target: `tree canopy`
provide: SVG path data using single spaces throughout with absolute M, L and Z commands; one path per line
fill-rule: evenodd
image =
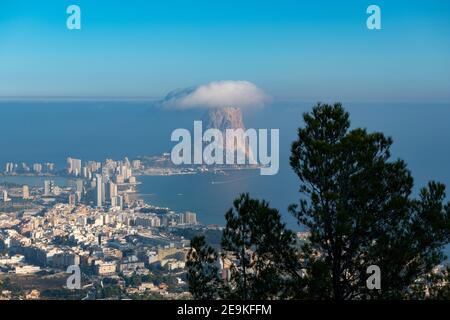
M 301 182 L 299 189 L 302 197 L 298 204 L 290 208 L 300 223 L 308 228 L 311 233 L 309 244 L 304 248 L 305 258 L 314 295 L 319 298 L 349 299 L 373 297 L 398 298 L 406 296 L 415 281 L 425 276 L 444 259 L 442 248 L 450 239 L 450 216 L 448 204 L 444 204 L 446 186 L 433 181 L 421 190 L 418 199 L 412 198 L 413 179 L 404 161 L 391 159 L 390 148 L 393 140 L 378 132 L 370 133 L 360 128 L 350 129 L 349 115 L 340 104 L 328 105 L 317 104 L 311 112 L 303 115 L 305 126 L 298 129 L 298 139 L 292 144 L 291 165 Z M 381 271 L 381 290 L 366 290 L 367 267 L 371 265 L 377 265 Z M 325 288 L 318 290 L 314 289 L 319 279 Z

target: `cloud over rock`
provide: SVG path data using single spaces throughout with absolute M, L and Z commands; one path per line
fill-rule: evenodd
M 171 109 L 211 108 L 220 108 L 231 107 L 246 108 L 263 107 L 271 98 L 261 89 L 251 82 L 245 81 L 216 81 L 201 86 L 175 90 L 168 94 L 161 103 L 164 108 Z

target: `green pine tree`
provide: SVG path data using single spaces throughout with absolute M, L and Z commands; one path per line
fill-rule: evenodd
M 191 248 L 188 253 L 187 258 L 187 264 L 186 264 L 188 271 L 187 278 L 190 291 L 194 299 L 201 300 L 210 300 L 219 298 L 221 283 L 219 275 L 218 254 L 212 247 L 206 244 L 205 238 L 202 234 L 201 236 L 195 236 L 191 241 Z
M 294 233 L 286 229 L 285 224 L 281 222 L 281 217 L 278 210 L 269 207 L 268 202 L 251 199 L 248 194 L 243 194 L 234 201 L 234 207 L 226 213 L 226 226 L 223 233 L 222 243 L 223 257 L 229 259 L 232 263 L 230 280 L 227 287 L 226 298 L 241 299 L 271 299 L 286 298 L 293 295 L 293 289 L 300 279 L 299 258 L 295 247 L 296 238 Z
M 299 223 L 307 227 L 311 232 L 309 244 L 302 248 L 306 272 L 305 281 L 307 297 L 321 299 L 403 298 L 409 295 L 415 282 L 430 273 L 434 267 L 444 261 L 443 246 L 450 241 L 450 207 L 444 203 L 445 185 L 431 181 L 421 192 L 418 199 L 412 199 L 413 179 L 404 161 L 391 159 L 390 148 L 393 140 L 380 133 L 369 133 L 364 129 L 350 129 L 349 115 L 340 104 L 328 105 L 319 104 L 303 116 L 305 126 L 298 129 L 298 139 L 293 143 L 290 164 L 300 179 L 301 198 L 299 204 L 291 206 L 290 210 L 298 219 Z M 381 271 L 381 290 L 368 290 L 366 284 L 367 277 L 366 270 L 371 265 L 378 265 Z
M 296 248 L 296 238 L 294 233 L 286 229 L 277 210 L 269 207 L 268 203 L 250 198 L 248 194 L 243 194 L 234 201 L 234 207 L 226 213 L 226 226 L 223 233 L 221 258 L 226 266 L 231 266 L 229 279 L 221 280 L 218 275 L 218 255 L 215 250 L 206 244 L 203 236 L 194 237 L 191 241 L 191 247 L 187 259 L 189 289 L 195 299 L 215 299 L 219 298 L 244 300 L 249 299 L 276 299 L 293 297 L 296 293 L 296 287 L 301 279 L 298 252 Z

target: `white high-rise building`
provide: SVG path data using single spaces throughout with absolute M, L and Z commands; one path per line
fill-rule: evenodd
M 48 196 L 52 195 L 54 187 L 54 182 L 51 180 L 45 180 L 44 183 L 44 196 Z
M 139 160 L 134 160 L 133 159 L 132 164 L 133 169 L 140 169 L 141 165 L 141 161 Z
M 121 165 L 119 168 L 119 175 L 123 176 L 124 180 L 128 180 L 129 178 L 132 174 L 132 170 L 126 165 Z
M 70 174 L 72 173 L 73 169 L 72 158 L 68 157 L 66 162 L 67 164 L 67 173 Z
M 46 171 L 49 172 L 55 171 L 54 170 L 55 166 L 54 163 L 45 163 Z
M 103 201 L 102 203 L 103 197 L 103 190 L 102 192 L 103 187 L 102 176 L 99 174 L 97 174 L 96 177 L 96 189 L 97 203 L 97 207 L 102 207 Z
M 111 197 L 111 207 L 116 207 L 118 203 L 118 197 Z
M 8 194 L 7 190 L 3 190 L 3 202 L 7 202 L 11 199 L 8 198 Z
M 180 214 L 180 223 L 183 224 L 193 225 L 197 224 L 197 220 L 196 213 L 187 211 L 189 212 L 187 212 Z
M 74 173 L 77 176 L 81 175 L 82 171 L 82 164 L 81 159 L 73 159 Z
M 77 176 L 81 174 L 82 172 L 82 166 L 81 159 L 76 159 L 68 157 L 67 160 L 67 172 L 68 174 L 72 174 Z
M 22 194 L 24 200 L 25 198 L 25 200 L 30 198 L 29 187 L 26 185 L 24 185 L 22 189 Z
M 84 178 L 87 178 L 88 176 L 88 169 L 85 165 L 82 169 L 82 174 Z
M 124 197 L 120 196 L 115 197 L 117 198 L 117 206 L 120 207 L 121 211 L 123 208 L 123 198 Z
M 42 171 L 42 164 L 38 163 L 34 163 L 36 164 L 33 164 L 33 171 L 36 173 L 41 173 Z
M 114 182 L 110 181 L 109 184 L 109 191 L 108 193 L 110 202 L 113 198 L 117 197 L 118 193 L 117 185 Z
M 76 182 L 76 192 L 78 192 L 82 193 L 83 191 L 83 180 L 81 179 L 77 179 Z
M 104 181 L 106 181 L 105 178 L 102 177 L 101 195 L 102 203 L 102 204 L 105 203 L 106 199 L 107 199 L 106 196 L 106 189 L 107 183 Z

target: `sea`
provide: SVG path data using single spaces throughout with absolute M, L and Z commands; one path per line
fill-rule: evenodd
M 170 151 L 174 144 L 170 138 L 173 130 L 179 128 L 193 129 L 193 120 L 201 120 L 205 110 L 170 111 L 160 108 L 156 102 L 151 100 L 67 100 L 42 99 L 38 100 L 0 100 L 0 165 L 3 169 L 6 162 L 54 162 L 59 169 L 64 168 L 67 157 L 101 161 L 109 158 L 118 160 L 127 157 L 131 159 L 141 155 L 156 155 Z M 271 206 L 278 209 L 288 227 L 295 230 L 302 230 L 288 210 L 288 206 L 299 201 L 299 181 L 289 165 L 290 146 L 296 135 L 297 128 L 303 124 L 302 114 L 310 110 L 316 102 L 294 101 L 279 101 L 260 109 L 244 110 L 244 121 L 247 128 L 280 129 L 280 168 L 278 174 L 271 176 L 263 176 L 256 170 L 227 171 L 227 175 L 217 174 L 206 174 L 159 176 L 139 176 L 139 194 L 147 203 L 171 208 L 177 211 L 195 211 L 200 221 L 206 224 L 225 224 L 224 215 L 238 195 L 247 191 L 252 197 L 268 201 Z M 363 127 L 370 131 L 379 131 L 393 138 L 392 158 L 403 158 L 414 176 L 414 195 L 431 180 L 436 180 L 450 186 L 450 103 L 364 103 L 352 102 L 342 104 L 350 114 L 352 127 Z M 0 181 L 9 181 L 34 185 L 44 185 L 41 177 L 0 177 Z M 63 180 L 55 181 L 63 185 L 68 182 Z

